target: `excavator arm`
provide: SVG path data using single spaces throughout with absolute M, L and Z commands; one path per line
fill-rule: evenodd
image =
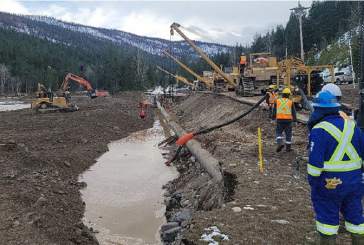
M 170 32 L 172 36 L 174 32 L 173 30 L 177 31 L 196 51 L 211 67 L 225 79 L 232 87 L 236 89 L 239 87 L 238 85 L 234 83 L 233 79 L 227 75 L 212 61 L 190 40 L 179 28 L 180 26 L 181 25 L 177 23 L 173 23 L 170 27 L 171 28 Z
M 173 60 L 186 70 L 188 72 L 193 75 L 193 76 L 197 78 L 197 80 L 198 80 L 204 83 L 209 87 L 213 87 L 213 84 L 211 82 L 204 78 L 200 76 L 194 72 L 182 63 L 172 56 L 165 50 L 164 49 L 162 53 L 164 54 Z
M 172 76 L 178 80 L 176 81 L 180 81 L 195 88 L 196 90 L 196 85 L 190 82 L 185 78 L 181 76 L 175 75 L 165 70 L 158 66 L 157 65 L 157 69 L 164 72 L 165 73 Z
M 89 95 L 91 98 L 95 98 L 97 97 L 95 91 L 92 87 L 90 83 L 84 79 L 78 76 L 71 73 L 68 73 L 65 78 L 61 86 L 60 90 L 62 91 L 66 91 L 68 86 L 69 80 L 72 80 L 81 84 L 85 85 L 89 94 Z

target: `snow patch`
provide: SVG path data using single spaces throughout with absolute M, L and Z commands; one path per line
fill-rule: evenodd
M 219 245 L 219 242 L 216 241 L 212 238 L 215 237 L 222 237 L 223 240 L 229 240 L 228 236 L 224 234 L 221 234 L 221 232 L 216 226 L 212 226 L 208 228 L 203 229 L 207 231 L 212 231 L 212 233 L 208 234 L 206 234 L 206 233 L 202 235 L 200 240 L 205 241 L 210 243 L 207 245 Z

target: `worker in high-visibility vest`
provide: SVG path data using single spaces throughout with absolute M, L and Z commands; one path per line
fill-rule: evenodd
M 288 152 L 292 151 L 292 120 L 297 121 L 296 115 L 296 111 L 292 100 L 288 99 L 291 94 L 290 89 L 286 88 L 282 91 L 282 98 L 276 100 L 274 104 L 273 120 L 277 118 L 276 129 L 276 133 L 277 145 L 276 152 L 280 152 L 286 144 L 286 151 Z M 283 139 L 282 135 L 283 131 L 285 132 L 286 140 L 285 144 L 283 143 Z
M 244 73 L 244 69 L 245 69 L 247 61 L 247 56 L 243 53 L 242 53 L 239 59 L 239 65 L 240 73 Z
M 269 121 L 273 121 L 273 112 L 274 104 L 276 100 L 276 96 L 274 92 L 275 86 L 275 85 L 271 84 L 273 85 L 269 85 L 269 89 L 267 93 L 268 93 L 269 97 L 267 97 L 266 102 L 268 106 L 268 113 Z
M 352 245 L 364 245 L 364 223 L 362 201 L 364 194 L 364 185 L 362 179 L 362 161 L 364 154 L 364 135 L 354 121 L 343 119 L 339 114 L 340 105 L 334 95 L 327 91 L 321 91 L 316 95 L 313 105 L 316 110 L 327 111 L 322 113 L 326 116 L 312 128 L 310 133 L 309 142 L 309 164 L 307 165 L 308 177 L 308 181 L 311 187 L 311 197 L 316 217 L 316 226 L 321 238 L 321 245 L 336 245 L 336 238 L 339 228 L 339 212 L 344 216 L 346 229 L 351 233 Z
M 146 110 L 142 109 L 140 112 L 140 116 L 143 121 L 147 113 Z

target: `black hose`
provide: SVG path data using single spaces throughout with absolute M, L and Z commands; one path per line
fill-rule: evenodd
M 237 117 L 229 121 L 212 127 L 205 129 L 200 130 L 192 134 L 195 135 L 193 136 L 210 132 L 213 130 L 226 126 L 233 123 L 238 120 L 244 117 L 250 113 L 264 101 L 268 98 L 269 95 L 267 94 L 261 98 L 258 102 L 251 107 L 245 112 Z M 165 163 L 168 166 L 176 159 L 183 146 L 181 144 L 177 149 L 176 153 L 175 153 L 169 161 Z
M 308 100 L 306 96 L 302 90 L 300 89 L 298 89 L 298 92 L 301 96 L 307 108 L 312 112 L 313 110 L 313 108 L 311 104 Z
M 179 146 L 177 149 L 176 153 L 175 153 L 169 161 L 165 163 L 167 166 L 171 166 L 170 165 L 177 157 L 181 150 L 182 150 L 183 146 Z
M 244 117 L 250 113 L 264 101 L 265 101 L 268 95 L 267 93 L 265 96 L 261 98 L 258 102 L 251 107 L 245 112 L 237 117 L 229 121 L 222 124 L 218 125 L 205 129 L 200 130 L 194 133 L 194 135 L 198 135 L 210 132 L 211 131 L 228 125 L 235 122 L 235 121 L 239 120 Z

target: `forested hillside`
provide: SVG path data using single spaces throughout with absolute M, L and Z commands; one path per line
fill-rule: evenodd
M 86 79 L 96 88 L 103 88 L 108 90 L 112 93 L 121 90 L 138 90 L 150 88 L 157 84 L 166 85 L 176 82 L 169 76 L 155 72 L 158 65 L 169 71 L 183 76 L 192 81 L 193 77 L 171 59 L 161 57 L 161 50 L 166 48 L 183 63 L 200 75 L 203 70 L 213 70 L 185 41 L 171 42 L 165 40 L 138 36 L 120 31 L 89 27 L 60 21 L 53 18 L 34 16 L 22 16 L 0 13 L 0 94 L 10 93 L 29 92 L 36 90 L 38 83 L 42 83 L 47 87 L 57 90 L 68 72 L 74 73 Z M 305 63 L 310 64 L 346 66 L 350 64 L 349 45 L 352 47 L 354 70 L 359 70 L 358 63 L 359 44 L 358 29 L 360 14 L 358 1 L 314 1 L 303 17 L 303 32 L 305 56 Z M 283 59 L 286 55 L 299 57 L 300 50 L 298 18 L 293 13 L 287 17 L 288 21 L 286 25 L 279 24 L 273 29 L 264 34 L 256 33 L 251 45 L 243 46 L 237 43 L 234 47 L 198 42 L 195 43 L 218 65 L 237 65 L 240 53 L 261 52 L 270 52 L 279 59 Z
M 15 94 L 21 92 L 28 92 L 36 90 L 38 82 L 54 90 L 58 89 L 64 78 L 68 72 L 74 73 L 88 80 L 94 87 L 106 89 L 112 93 L 121 90 L 141 90 L 153 87 L 156 83 L 164 85 L 175 83 L 174 79 L 155 72 L 157 64 L 173 72 L 176 65 L 162 58 L 161 54 L 163 49 L 170 49 L 170 41 L 156 38 L 141 37 L 133 34 L 120 31 L 84 26 L 74 23 L 63 22 L 50 17 L 14 15 L 0 12 L 0 94 Z M 171 53 L 179 59 L 183 54 L 191 60 L 198 58 L 198 54 L 184 41 L 173 42 L 173 49 Z M 210 55 L 231 49 L 231 47 L 218 44 L 195 42 L 198 46 Z
M 109 43 L 93 40 L 94 47 L 92 50 L 75 47 L 36 38 L 25 34 L 17 33 L 11 30 L 0 29 L 0 94 L 9 93 L 29 92 L 35 90 L 38 83 L 42 83 L 47 87 L 54 89 L 58 89 L 66 74 L 70 72 L 78 75 L 86 79 L 96 88 L 104 88 L 112 92 L 120 90 L 139 90 L 148 88 L 152 86 L 152 82 L 156 80 L 154 72 L 146 54 L 136 48 L 121 48 Z

